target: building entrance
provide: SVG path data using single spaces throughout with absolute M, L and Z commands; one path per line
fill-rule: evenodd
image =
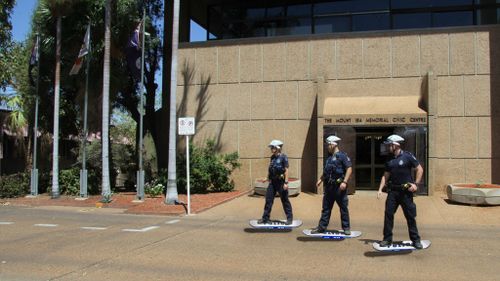
M 383 142 L 387 136 L 391 134 L 392 131 L 384 130 L 376 130 L 378 131 L 366 132 L 357 132 L 356 137 L 356 150 L 355 161 L 356 163 L 354 173 L 355 171 L 355 185 L 357 190 L 377 190 L 380 179 L 383 174 L 386 160 L 386 156 L 381 153 Z
M 417 159 L 424 169 L 424 174 L 423 183 L 418 190 L 417 194 L 428 194 L 427 181 L 427 130 L 426 126 L 398 126 L 394 127 L 376 126 L 371 127 L 361 126 L 357 127 L 353 126 L 325 126 L 323 131 L 324 139 L 330 135 L 338 135 L 342 140 L 340 143 L 340 149 L 346 153 L 351 159 L 353 167 L 353 174 L 350 179 L 349 192 L 351 194 L 358 190 L 378 190 L 378 187 L 385 170 L 385 164 L 390 156 L 383 142 L 390 134 L 398 134 L 405 139 L 401 149 L 411 152 Z M 324 151 L 323 159 L 327 159 L 328 155 L 326 144 L 324 144 Z

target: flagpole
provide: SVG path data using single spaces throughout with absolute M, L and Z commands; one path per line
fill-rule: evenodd
M 143 13 L 141 29 L 142 34 L 141 51 L 141 80 L 139 90 L 140 95 L 139 114 L 140 114 L 139 143 L 138 153 L 139 159 L 139 170 L 137 173 L 137 192 L 136 199 L 141 201 L 144 200 L 144 181 L 143 158 L 143 127 L 144 105 L 143 95 L 144 89 L 144 63 L 145 41 L 145 19 L 146 13 L 144 8 Z
M 87 55 L 86 68 L 86 80 L 85 84 L 84 107 L 84 124 L 82 142 L 82 169 L 80 172 L 80 198 L 88 198 L 88 185 L 87 187 L 88 173 L 86 167 L 86 146 L 88 131 L 87 125 L 88 111 L 88 92 L 90 61 L 91 56 L 90 51 L 91 53 L 90 29 L 90 21 L 88 27 L 88 38 L 89 38 Z
M 37 157 L 37 149 L 38 117 L 39 101 L 39 97 L 38 93 L 39 93 L 40 68 L 39 47 L 39 35 L 37 32 L 36 47 L 36 53 L 35 57 L 37 58 L 37 76 L 35 106 L 35 115 L 34 134 L 33 157 L 33 167 L 31 173 L 31 196 L 38 196 L 38 180 Z

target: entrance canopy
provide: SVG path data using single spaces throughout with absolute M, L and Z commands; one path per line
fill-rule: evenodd
M 329 97 L 325 99 L 323 110 L 324 121 L 325 125 L 347 125 L 351 126 L 362 125 L 427 125 L 427 113 L 418 106 L 419 96 L 375 96 L 365 97 Z

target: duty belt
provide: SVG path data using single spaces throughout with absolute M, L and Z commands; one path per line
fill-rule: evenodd
M 328 178 L 326 182 L 326 183 L 330 185 L 335 184 L 341 184 L 344 180 L 343 176 L 342 175 L 338 177 L 337 178 L 333 176 L 328 177 Z
M 411 183 L 399 184 L 395 184 L 389 183 L 388 186 L 388 190 L 399 191 L 406 191 L 411 187 Z
M 285 176 L 284 178 L 284 174 L 280 174 L 276 175 L 270 175 L 269 178 L 271 180 L 284 180 Z

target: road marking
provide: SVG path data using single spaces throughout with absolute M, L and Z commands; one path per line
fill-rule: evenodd
M 179 222 L 181 220 L 176 219 L 175 220 L 171 220 L 164 223 L 168 224 L 174 224 Z
M 0 222 L 0 225 L 9 225 L 14 224 L 14 222 Z
M 122 229 L 122 231 L 129 232 L 145 232 L 155 229 L 159 228 L 159 226 L 148 226 L 150 227 L 145 227 L 141 229 Z
M 106 227 L 81 227 L 81 229 L 88 230 L 105 230 L 108 228 Z
M 59 225 L 57 224 L 34 224 L 34 226 L 45 227 L 56 227 Z

